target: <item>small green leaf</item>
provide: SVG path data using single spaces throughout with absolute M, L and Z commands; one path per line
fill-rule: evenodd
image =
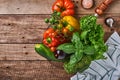
M 73 35 L 71 41 L 75 47 L 77 50 L 77 48 L 82 49 L 83 47 L 83 45 L 81 41 L 80 40 L 80 36 L 78 32 L 77 32 L 73 33 Z
M 65 43 L 60 45 L 56 48 L 59 50 L 61 50 L 67 54 L 75 53 L 76 50 L 72 43 Z
M 78 52 L 76 52 L 76 53 L 70 56 L 70 61 L 65 63 L 64 64 L 64 68 L 67 72 L 68 73 L 75 73 L 77 70 L 76 64 L 82 59 L 83 56 L 84 55 Z M 76 55 L 75 56 L 75 54 L 76 54 Z
M 82 59 L 83 55 L 83 50 L 77 50 L 75 54 L 77 61 L 78 62 Z
M 74 53 L 76 54 L 71 55 L 70 60 L 70 64 L 74 65 L 79 62 L 82 58 L 83 57 L 83 53 L 82 50 L 79 50 L 78 52 L 78 50 Z
M 85 46 L 84 53 L 88 55 L 93 55 L 95 52 L 95 48 L 92 46 L 87 46 L 86 48 Z
M 87 35 L 88 31 L 83 31 L 80 36 L 81 40 L 85 39 Z
M 71 39 L 72 43 L 76 44 L 78 44 L 76 43 L 80 41 L 79 34 L 80 33 L 77 32 L 73 33 L 72 40 Z

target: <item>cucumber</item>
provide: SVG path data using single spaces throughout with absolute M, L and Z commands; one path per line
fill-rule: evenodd
M 36 44 L 35 47 L 35 51 L 40 55 L 48 59 L 48 60 L 57 61 L 63 61 L 58 59 L 54 56 L 54 54 L 48 47 L 41 43 L 40 44 Z

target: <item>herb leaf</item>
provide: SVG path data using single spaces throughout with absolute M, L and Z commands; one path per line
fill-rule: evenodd
M 85 46 L 84 53 L 88 55 L 93 55 L 95 52 L 95 50 L 94 46 L 87 46 L 86 48 Z
M 62 44 L 56 48 L 59 50 L 61 50 L 68 54 L 75 53 L 75 48 L 72 43 L 65 43 L 63 44 Z
M 74 32 L 76 33 L 73 33 L 73 37 L 72 37 L 71 41 L 75 47 L 77 50 L 77 48 L 82 49 L 83 47 L 82 42 L 80 40 L 80 36 L 78 32 Z

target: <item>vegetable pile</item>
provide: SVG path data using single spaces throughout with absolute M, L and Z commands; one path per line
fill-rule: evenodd
M 104 38 L 103 40 L 104 34 L 104 33 L 103 29 L 101 25 L 96 23 L 97 18 L 95 16 L 91 15 L 84 16 L 78 20 L 74 17 L 73 16 L 74 10 L 73 6 L 74 6 L 73 2 L 70 1 L 72 0 L 57 0 L 53 5 L 52 7 L 53 13 L 52 13 L 50 18 L 45 19 L 45 22 L 49 24 L 50 27 L 44 32 L 43 37 L 43 42 L 39 44 L 36 44 L 35 47 L 36 52 L 38 53 L 49 60 L 55 61 L 59 61 L 64 63 L 64 69 L 65 69 L 67 73 L 71 73 L 82 72 L 90 66 L 91 61 L 101 59 L 105 59 L 105 56 L 104 58 L 103 53 L 107 50 L 107 46 L 104 43 Z M 66 10 L 65 12 L 63 11 Z M 70 13 L 71 12 L 73 13 Z
M 73 33 L 73 35 L 70 43 L 65 43 L 60 45 L 60 46 L 56 49 L 61 50 L 67 54 L 71 54 L 69 60 L 65 62 L 64 66 L 65 70 L 69 73 L 73 73 L 78 71 L 82 71 L 81 72 L 85 69 L 88 68 L 91 62 L 91 61 L 99 59 L 104 59 L 103 53 L 107 50 L 107 48 L 104 43 L 103 39 L 104 33 L 101 25 L 96 24 L 96 17 L 94 16 L 86 16 L 81 18 L 80 23 L 81 33 L 77 32 Z

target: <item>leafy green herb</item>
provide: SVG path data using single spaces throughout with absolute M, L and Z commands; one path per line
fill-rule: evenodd
M 63 44 L 56 48 L 59 50 L 61 50 L 68 54 L 75 53 L 75 49 L 72 43 L 67 43 Z
M 86 46 L 84 50 L 84 53 L 88 55 L 93 55 L 95 52 L 95 50 L 94 46 Z
M 104 38 L 103 40 L 104 34 L 104 32 L 102 26 L 96 23 L 97 18 L 95 16 L 89 15 L 90 16 L 86 16 L 82 17 L 80 21 L 81 33 L 77 32 L 73 33 L 72 40 L 71 38 L 71 43 L 69 43 L 61 44 L 58 48 L 59 50 L 63 50 L 65 53 L 70 54 L 70 56 L 69 60 L 67 60 L 64 64 L 64 69 L 69 73 L 74 73 L 78 71 L 82 72 L 83 71 L 88 68 L 91 62 L 91 61 L 99 59 L 104 59 L 103 53 L 107 50 L 107 46 L 104 43 Z

